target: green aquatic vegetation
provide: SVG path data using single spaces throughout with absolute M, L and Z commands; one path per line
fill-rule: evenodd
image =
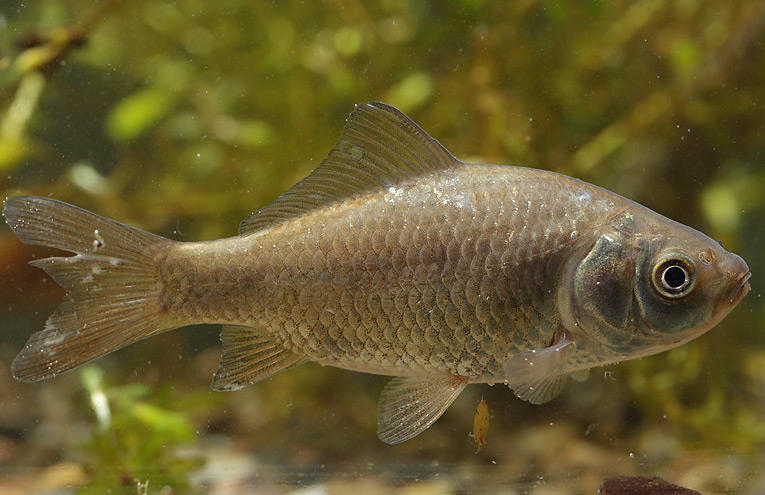
M 761 0 L 734 0 L 726 2 L 631 0 L 568 2 L 409 1 L 302 3 L 232 0 L 211 6 L 203 2 L 43 0 L 28 2 L 9 0 L 0 7 L 0 179 L 4 197 L 19 194 L 50 196 L 177 240 L 203 240 L 235 235 L 238 222 L 311 172 L 330 149 L 354 104 L 377 99 L 399 106 L 463 160 L 537 167 L 569 174 L 610 189 L 713 236 L 746 260 L 752 272 L 752 292 L 724 323 L 701 338 L 673 352 L 595 372 L 574 390 L 597 397 L 580 415 L 585 429 L 611 400 L 623 429 L 600 441 L 624 454 L 630 441 L 660 429 L 677 449 L 762 448 L 765 417 L 762 357 L 765 340 L 765 305 L 762 298 L 765 191 L 763 22 L 765 5 Z M 475 456 L 468 432 L 474 402 L 443 417 L 455 428 L 440 427 L 423 436 L 422 443 L 382 451 L 374 440 L 376 401 L 384 380 L 306 366 L 240 392 L 215 397 L 238 405 L 226 413 L 199 414 L 196 402 L 209 403 L 209 378 L 220 356 L 217 335 L 196 330 L 166 336 L 180 347 L 151 344 L 152 364 L 147 366 L 145 353 L 127 349 L 114 359 L 136 370 L 152 369 L 159 390 L 120 397 L 107 393 L 112 421 L 108 435 L 98 429 L 88 446 L 55 445 L 63 458 L 83 457 L 93 480 L 113 480 L 137 449 L 156 467 L 154 456 L 177 454 L 154 445 L 146 426 L 161 410 L 182 414 L 175 426 L 207 416 L 224 436 L 244 444 L 257 457 L 274 456 L 291 466 L 299 459 L 399 459 L 402 452 L 419 461 Z M 502 431 L 502 421 L 511 417 L 519 429 L 570 421 L 577 403 L 569 393 L 548 407 L 528 408 L 503 387 L 493 387 L 491 449 L 507 448 L 497 464 L 523 458 L 514 430 Z M 46 426 L 35 407 L 45 386 L 23 385 L 3 400 L 15 398 L 29 410 L 27 453 Z M 40 309 L 26 300 L 38 290 L 42 275 L 29 270 L 28 280 L 5 292 L 3 303 L 31 320 Z M 193 363 L 194 379 L 184 381 L 178 398 L 166 384 L 179 378 L 178 354 L 192 359 L 196 352 L 212 355 L 206 367 Z M 8 326 L 7 363 L 44 318 L 37 315 L 38 325 Z M 161 435 L 184 447 L 207 441 L 203 436 L 189 440 L 169 426 Z M 618 378 L 610 395 L 598 396 L 599 377 L 610 371 Z M 39 304 L 53 309 L 62 295 L 49 291 Z M 0 267 L 25 265 L 7 249 Z M 131 495 L 142 472 L 127 470 Z M 163 489 L 157 476 L 150 478 L 149 492 Z M 106 391 L 117 389 L 122 377 L 110 377 Z M 130 428 L 112 431 L 130 418 Z M 60 379 L 47 386 L 67 387 Z
M 725 367 L 726 355 L 717 353 L 706 342 L 692 346 L 683 346 L 650 359 L 639 360 L 623 364 L 627 385 L 632 391 L 641 412 L 643 425 L 655 425 L 673 435 L 682 445 L 691 446 L 712 445 L 744 451 L 751 451 L 765 443 L 765 425 L 762 421 L 760 411 L 752 406 L 753 402 L 762 397 L 761 389 L 765 364 L 762 352 L 750 354 L 745 360 L 739 362 L 727 373 L 720 373 Z
M 158 88 L 150 88 L 134 93 L 116 105 L 108 117 L 106 126 L 108 135 L 116 141 L 126 141 L 135 138 L 148 131 L 151 126 L 155 124 L 166 114 L 170 111 L 173 103 L 172 93 Z
M 0 124 L 0 170 L 14 169 L 28 153 L 29 142 L 26 138 L 26 124 L 34 111 L 45 84 L 44 78 L 38 72 L 30 72 L 20 78 L 18 89 Z
M 79 449 L 89 480 L 77 489 L 80 494 L 122 493 L 126 494 L 187 493 L 189 489 L 188 474 L 204 465 L 200 456 L 183 455 L 179 449 L 192 447 L 196 441 L 196 435 L 188 411 L 177 411 L 169 407 L 174 398 L 169 387 L 156 392 L 141 384 L 110 386 L 105 383 L 103 373 L 100 368 L 90 365 L 81 372 L 82 383 L 96 419 L 91 439 Z

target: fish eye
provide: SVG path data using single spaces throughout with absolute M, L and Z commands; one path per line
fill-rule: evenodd
M 683 297 L 692 291 L 696 282 L 696 269 L 695 265 L 691 259 L 684 255 L 678 254 L 673 254 L 660 260 L 654 267 L 652 279 L 654 287 L 662 296 L 673 299 Z

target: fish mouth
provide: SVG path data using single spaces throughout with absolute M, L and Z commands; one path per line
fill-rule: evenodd
M 750 285 L 748 281 L 751 276 L 751 272 L 746 272 L 739 276 L 737 280 L 732 285 L 732 287 L 728 293 L 727 297 L 728 301 L 731 305 L 735 305 L 743 299 L 750 290 Z

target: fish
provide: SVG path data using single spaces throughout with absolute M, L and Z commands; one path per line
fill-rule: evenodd
M 469 383 L 505 383 L 519 398 L 538 405 L 557 397 L 568 379 L 584 380 L 591 368 L 655 354 L 691 341 L 720 322 L 748 293 L 750 272 L 745 261 L 705 235 L 605 189 L 553 172 L 521 167 L 463 163 L 400 111 L 381 102 L 356 105 L 332 151 L 308 176 L 242 222 L 237 236 L 205 242 L 178 242 L 136 229 L 53 199 L 27 196 L 7 197 L 3 211 L 7 224 L 23 243 L 60 249 L 74 254 L 30 261 L 64 287 L 66 295 L 40 332 L 34 333 L 12 363 L 12 376 L 25 383 L 48 379 L 137 341 L 179 327 L 194 324 L 221 324 L 221 363 L 211 382 L 213 390 L 237 390 L 308 361 L 353 371 L 393 376 L 379 396 L 377 435 L 384 443 L 395 444 L 411 439 L 433 424 Z

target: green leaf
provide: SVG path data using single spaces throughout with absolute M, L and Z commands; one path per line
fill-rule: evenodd
M 107 118 L 107 133 L 114 141 L 128 141 L 138 137 L 149 129 L 162 119 L 174 105 L 175 99 L 168 90 L 157 88 L 149 88 L 134 93 L 123 100 L 114 107 Z

